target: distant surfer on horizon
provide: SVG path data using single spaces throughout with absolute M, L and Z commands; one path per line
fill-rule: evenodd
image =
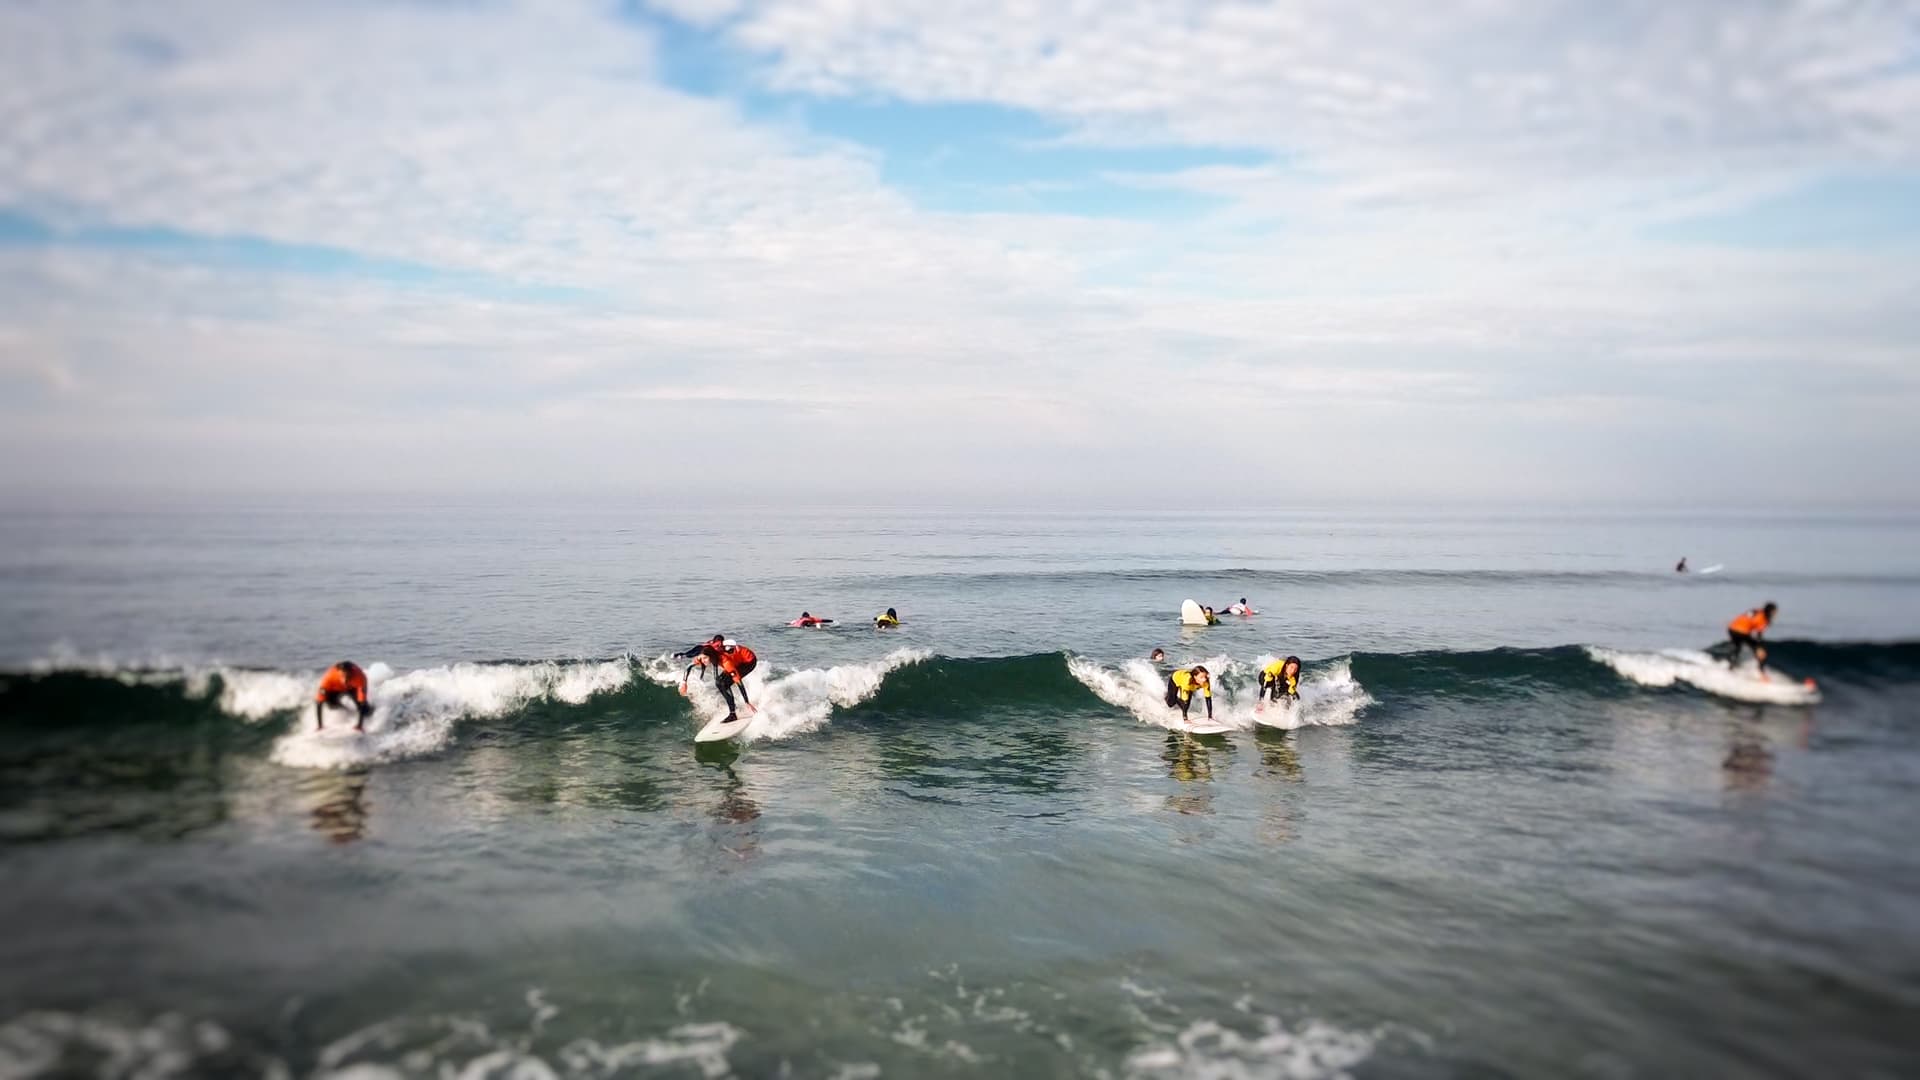
M 1687 558 L 1683 556 L 1675 567 L 1675 572 L 1685 574 L 1688 570 L 1688 562 Z
M 790 622 L 788 626 L 808 628 L 815 628 L 832 625 L 835 621 L 830 618 L 813 617 L 809 612 L 803 611 L 800 617 Z
M 1758 671 L 1764 678 L 1766 674 L 1767 652 L 1762 638 L 1774 619 L 1778 609 L 1776 604 L 1770 601 L 1762 607 L 1745 612 L 1735 617 L 1728 625 L 1728 633 L 1733 652 L 1728 662 L 1730 667 L 1738 667 L 1743 648 L 1752 650 Z
M 682 695 L 688 694 L 688 679 L 696 669 L 711 667 L 716 671 L 716 686 L 729 710 L 722 723 L 731 722 L 738 716 L 731 689 L 739 688 L 741 704 L 751 713 L 757 711 L 748 698 L 743 680 L 757 667 L 757 658 L 753 651 L 718 633 L 707 641 L 675 654 L 676 659 L 691 658 L 679 688 Z
M 1302 663 L 1298 657 L 1290 655 L 1282 660 L 1276 660 L 1262 668 L 1260 674 L 1259 693 L 1256 698 L 1257 703 L 1263 699 L 1278 703 L 1284 697 L 1290 702 L 1299 701 L 1298 688 Z
M 1211 684 L 1210 674 L 1205 666 L 1196 666 L 1189 669 L 1177 669 L 1167 677 L 1165 704 L 1169 707 L 1180 708 L 1183 723 L 1187 722 L 1193 695 L 1197 690 L 1205 700 L 1208 720 L 1213 719 Z
M 368 680 L 365 672 L 355 663 L 343 660 L 327 670 L 316 689 L 314 711 L 317 730 L 324 730 L 324 713 L 326 709 L 341 706 L 344 698 L 351 696 L 359 714 L 353 730 L 364 733 L 364 723 L 373 711 L 368 699 Z
M 878 629 L 897 628 L 901 625 L 901 621 L 895 609 L 890 606 L 885 612 L 875 617 L 873 622 Z
M 1228 615 L 1249 616 L 1256 615 L 1257 611 L 1249 605 L 1247 598 L 1243 597 L 1237 603 L 1226 606 L 1225 611 Z

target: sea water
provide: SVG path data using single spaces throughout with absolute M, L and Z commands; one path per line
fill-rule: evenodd
M 867 506 L 699 509 L 647 501 L 558 499 L 117 505 L 14 503 L 0 523 L 0 1076 L 1005 1076 L 1899 1075 L 1919 1068 L 1920 727 L 1920 516 L 1898 512 L 1326 507 L 1206 512 Z M 691 735 L 725 706 L 668 655 L 717 631 L 762 657 L 746 688 L 761 712 L 741 741 L 695 748 Z M 1226 736 L 1193 738 L 1165 706 L 1151 649 L 1213 669 Z M 376 709 L 365 734 L 312 731 L 311 686 L 340 658 L 369 670 Z M 1779 602 L 1772 683 L 1729 671 L 1709 654 L 1735 612 Z M 1301 702 L 1255 711 L 1254 672 L 1288 653 L 1305 660 Z M 1196 631 L 1176 625 L 1183 598 L 1223 608 L 1244 595 L 1262 614 Z M 824 631 L 786 627 L 802 609 L 841 620 Z M 890 606 L 906 624 L 880 632 L 870 618 Z M 1719 574 L 1675 575 L 1680 555 Z

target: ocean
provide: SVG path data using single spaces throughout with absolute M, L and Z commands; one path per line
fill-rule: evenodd
M 1920 514 L 1901 511 L 1339 506 L 1232 510 L 834 506 L 696 507 L 556 495 L 538 498 L 144 503 L 137 507 L 15 500 L 0 515 L 0 1078 L 223 1076 L 379 1078 L 1042 1076 L 1104 1077 L 1909 1076 L 1920 1072 Z M 707 681 L 681 692 L 673 652 L 719 632 L 760 654 L 748 687 L 761 712 L 741 741 L 695 745 L 697 727 L 725 710 Z M 1163 703 L 1152 648 L 1214 670 L 1224 736 L 1187 735 Z M 313 683 L 341 658 L 368 668 L 376 709 L 366 734 L 310 731 Z M 1731 616 L 1776 601 L 1771 682 L 1735 675 L 1710 656 Z M 1304 659 L 1301 702 L 1255 713 L 1254 671 L 1288 653 Z M 1261 614 L 1195 630 L 1176 625 L 1182 599 L 1223 607 L 1244 596 Z M 823 631 L 786 626 L 802 610 L 840 620 Z M 881 632 L 869 620 L 890 606 L 905 625 Z

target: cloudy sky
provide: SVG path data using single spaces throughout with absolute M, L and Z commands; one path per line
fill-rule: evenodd
M 313 3 L 0 1 L 0 486 L 259 491 L 672 490 L 713 478 L 741 493 L 1087 494 L 1212 502 L 1375 496 L 1913 500 L 1920 495 L 1920 4 L 1910 0 L 1539 0 L 1214 2 L 1165 0 L 413 0 Z

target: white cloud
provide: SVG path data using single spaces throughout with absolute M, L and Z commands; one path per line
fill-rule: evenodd
M 1810 408 L 1848 435 L 1779 434 L 1807 478 L 1915 444 L 1895 405 L 1913 406 L 1920 269 L 1908 252 L 1758 252 L 1651 244 L 1643 230 L 1681 217 L 1740 207 L 1836 170 L 1920 166 L 1920 50 L 1910 4 L 1333 4 L 693 2 L 662 6 L 759 56 L 767 85 L 801 92 L 998 103 L 1055 117 L 1077 141 L 1149 140 L 1268 149 L 1277 163 L 1108 178 L 1216 196 L 1217 211 L 1171 222 L 930 211 L 885 182 L 876 153 L 663 86 L 654 34 L 600 4 L 81 3 L 0 7 L 0 203 L 66 224 L 152 227 L 316 246 L 461 276 L 304 274 L 185 264 L 155 252 L 61 248 L 0 253 L 0 385 L 19 388 L 1 443 L 17 463 L 58 454 L 75 479 L 182 475 L 257 486 L 360 471 L 386 486 L 564 475 L 624 484 L 699 463 L 716 437 L 780 485 L 1131 487 L 1223 461 L 1285 462 L 1290 493 L 1427 491 L 1429 462 L 1460 492 L 1549 490 L 1580 476 L 1625 493 L 1673 491 L 1671 470 L 1606 463 L 1609 446 L 1673 424 L 1705 467 L 1741 485 L 1748 448 L 1720 443 L 1755 410 L 1786 418 Z M 1228 418 L 1204 454 L 1174 433 L 1185 417 Z M 327 406 L 344 399 L 362 434 L 344 440 Z M 1912 477 L 1883 475 L 1883 494 L 1913 495 Z M 1816 359 L 1831 378 L 1798 377 Z

